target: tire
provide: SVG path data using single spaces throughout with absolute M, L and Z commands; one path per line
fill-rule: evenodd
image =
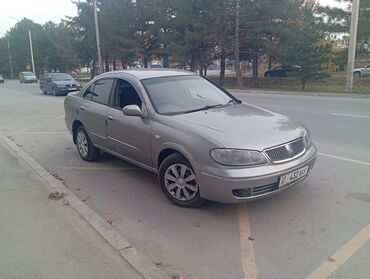
M 93 146 L 93 145 L 87 134 L 86 129 L 82 126 L 81 126 L 77 129 L 76 134 L 76 144 L 77 150 L 81 158 L 86 161 L 90 162 L 96 160 L 99 155 L 99 149 Z
M 55 88 L 53 86 L 52 90 L 52 94 L 53 96 L 57 96 L 57 93 Z
M 166 197 L 174 204 L 181 207 L 195 208 L 203 205 L 207 201 L 200 197 L 199 186 L 195 173 L 191 165 L 185 157 L 178 153 L 174 153 L 166 158 L 162 163 L 159 169 L 158 179 L 162 190 Z

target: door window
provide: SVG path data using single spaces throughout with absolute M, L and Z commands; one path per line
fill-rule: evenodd
M 91 85 L 89 87 L 84 94 L 84 98 L 91 100 L 95 102 L 103 104 L 108 105 L 109 101 L 109 98 L 111 90 L 113 83 L 113 79 L 102 79 L 95 82 Z
M 129 105 L 136 105 L 140 107 L 141 109 L 142 103 L 142 102 L 134 87 L 128 82 L 124 80 L 120 79 L 117 82 L 117 83 L 114 101 L 114 107 L 121 109 L 126 106 Z

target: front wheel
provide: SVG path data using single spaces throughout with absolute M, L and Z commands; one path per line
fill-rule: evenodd
M 92 161 L 96 160 L 99 154 L 99 149 L 93 146 L 93 145 L 87 134 L 86 129 L 82 126 L 81 126 L 77 129 L 76 134 L 76 144 L 79 154 L 83 160 L 88 161 Z
M 57 96 L 57 93 L 55 88 L 53 86 L 52 90 L 52 94 L 53 96 Z
M 199 207 L 204 204 L 206 200 L 200 197 L 199 184 L 195 173 L 193 169 L 188 160 L 178 153 L 174 153 L 165 159 L 161 165 L 159 171 L 158 179 L 162 190 L 168 199 L 177 206 L 194 208 Z

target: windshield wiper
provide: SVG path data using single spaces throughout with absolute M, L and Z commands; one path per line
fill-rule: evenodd
M 208 105 L 201 108 L 190 110 L 184 112 L 186 113 L 190 113 L 199 111 L 206 110 L 219 107 L 223 107 L 226 105 L 222 104 L 216 104 L 214 105 Z

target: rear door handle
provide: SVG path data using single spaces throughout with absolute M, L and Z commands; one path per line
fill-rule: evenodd
M 107 118 L 112 121 L 114 120 L 113 116 L 108 116 Z
M 84 111 L 85 109 L 85 107 L 84 106 L 80 106 L 80 110 Z

